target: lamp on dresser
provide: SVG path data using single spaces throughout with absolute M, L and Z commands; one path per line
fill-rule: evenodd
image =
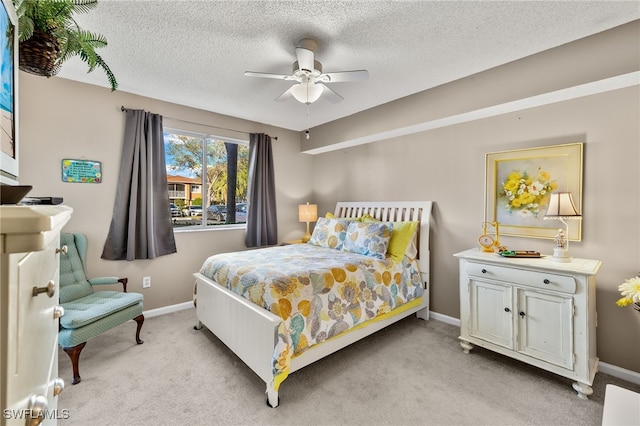
M 550 194 L 550 198 L 548 210 L 544 217 L 545 220 L 560 220 L 565 226 L 565 230 L 559 229 L 555 238 L 556 246 L 550 259 L 557 262 L 570 262 L 571 258 L 569 252 L 569 227 L 566 220 L 579 220 L 583 217 L 577 211 L 571 192 L 556 192 Z
M 304 243 L 308 242 L 311 236 L 309 227 L 309 223 L 317 221 L 317 204 L 310 204 L 308 203 L 298 206 L 299 222 L 306 222 L 306 234 L 302 238 L 302 242 Z

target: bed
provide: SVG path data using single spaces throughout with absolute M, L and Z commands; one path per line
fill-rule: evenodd
M 197 330 L 204 325 L 228 347 L 265 382 L 267 403 L 273 408 L 279 404 L 278 391 L 280 385 L 289 374 L 412 314 L 426 320 L 429 316 L 429 236 L 432 201 L 416 202 L 338 202 L 332 218 L 319 218 L 309 244 L 291 245 L 220 254 L 209 257 L 195 276 L 194 299 L 198 319 Z M 354 250 L 355 228 L 360 229 L 361 241 L 364 227 L 382 234 L 387 231 L 392 237 L 397 225 L 404 225 L 413 221 L 415 232 L 405 256 L 390 256 L 391 245 L 386 255 L 376 255 L 376 251 L 386 251 L 375 238 L 365 240 L 370 252 L 364 253 L 360 245 Z M 320 231 L 328 224 L 337 229 L 336 223 L 348 226 L 340 235 L 349 246 L 336 245 L 334 235 L 328 237 Z M 363 300 L 363 295 L 372 293 L 366 287 L 373 288 L 376 280 L 381 282 L 371 300 Z M 349 304 L 348 300 L 356 291 L 359 302 Z M 303 260 L 312 262 L 302 270 L 296 268 Z M 333 263 L 341 260 L 346 262 L 343 266 Z M 321 267 L 327 267 L 329 272 L 322 272 Z M 355 266 L 360 261 L 364 266 Z M 264 289 L 267 284 L 274 286 Z

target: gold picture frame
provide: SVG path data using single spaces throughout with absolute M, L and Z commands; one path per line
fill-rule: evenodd
M 578 212 L 582 213 L 582 183 L 583 143 L 568 144 L 497 152 L 486 154 L 485 209 L 485 222 L 499 222 L 501 235 L 554 239 L 558 229 L 564 227 L 560 221 L 544 220 L 551 192 L 571 192 Z M 569 241 L 581 241 L 582 233 L 582 221 L 578 220 L 571 223 L 568 237 Z

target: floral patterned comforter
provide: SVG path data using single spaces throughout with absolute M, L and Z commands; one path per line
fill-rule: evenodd
M 421 296 L 423 291 L 417 263 L 405 257 L 403 262 L 396 262 L 388 258 L 384 260 L 358 254 L 304 244 L 283 246 L 214 255 L 205 260 L 200 272 L 214 281 L 279 316 L 284 320 L 280 325 L 278 341 L 273 355 L 273 367 L 274 377 L 282 373 L 287 374 L 292 357 L 303 352 L 308 348 L 378 316 L 390 312 L 400 306 Z

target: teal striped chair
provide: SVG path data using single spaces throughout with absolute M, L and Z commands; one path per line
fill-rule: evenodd
M 60 288 L 59 295 L 60 305 L 64 310 L 64 314 L 60 319 L 59 344 L 71 359 L 73 370 L 72 384 L 78 384 L 81 380 L 78 364 L 80 354 L 89 339 L 95 337 L 108 330 L 132 319 L 137 321 L 136 342 L 141 345 L 140 332 L 144 321 L 143 310 L 143 295 L 138 293 L 127 293 L 127 278 L 106 277 L 87 279 L 86 266 L 86 259 L 87 239 L 85 235 L 77 233 L 72 234 L 66 233 L 61 235 L 61 247 L 67 246 L 67 250 L 60 255 Z M 94 291 L 94 286 L 122 283 L 124 292 L 116 291 Z

